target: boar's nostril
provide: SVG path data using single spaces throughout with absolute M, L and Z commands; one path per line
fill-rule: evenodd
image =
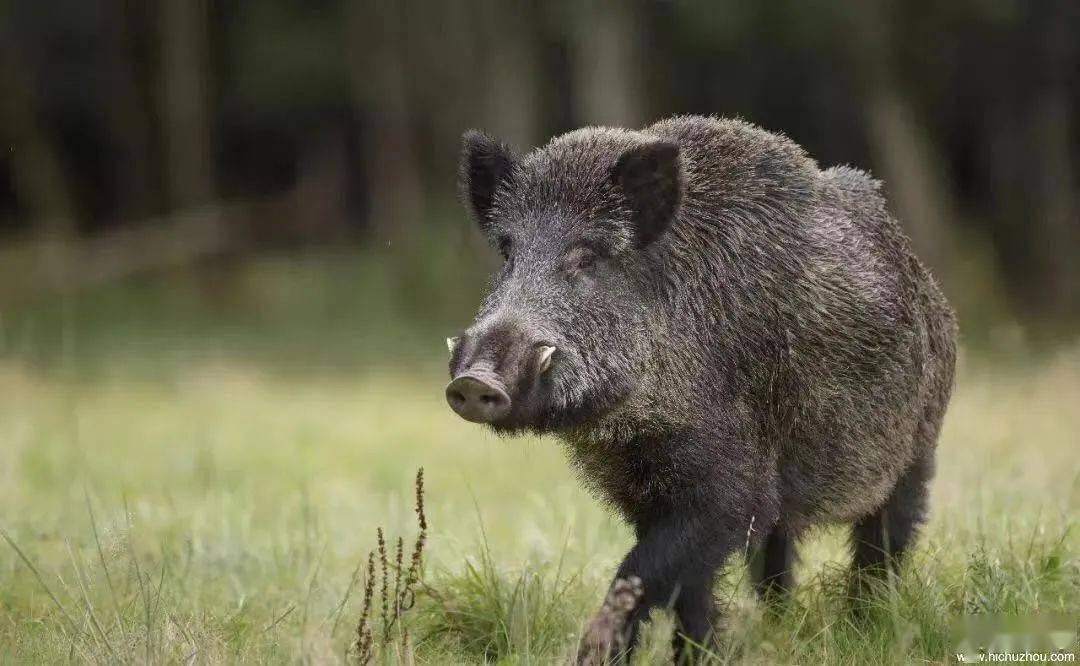
M 510 412 L 511 400 L 495 378 L 484 378 L 467 374 L 456 378 L 446 387 L 447 402 L 456 413 L 468 421 L 480 423 L 490 423 L 502 419 Z
M 460 391 L 448 389 L 446 394 L 448 399 L 452 406 L 456 405 L 460 405 L 464 403 L 466 399 L 464 395 Z

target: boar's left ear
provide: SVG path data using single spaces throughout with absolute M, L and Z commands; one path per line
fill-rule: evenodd
M 516 157 L 513 151 L 510 147 L 482 132 L 470 130 L 463 135 L 459 171 L 459 187 L 461 198 L 483 230 L 488 232 L 491 224 L 491 212 L 497 187 L 510 176 Z
M 612 172 L 612 178 L 625 194 L 633 211 L 633 220 L 638 247 L 645 247 L 662 235 L 676 214 L 682 199 L 684 187 L 684 178 L 678 145 L 665 141 L 655 141 L 630 149 L 619 158 Z

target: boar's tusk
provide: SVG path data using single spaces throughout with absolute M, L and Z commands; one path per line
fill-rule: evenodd
M 447 337 L 446 342 L 447 348 L 450 353 L 453 353 L 455 348 L 457 345 L 460 338 L 458 337 Z
M 539 365 L 538 373 L 542 374 L 550 368 L 552 357 L 557 348 L 553 346 L 540 346 Z

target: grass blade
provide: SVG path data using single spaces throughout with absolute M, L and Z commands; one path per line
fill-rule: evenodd
M 84 485 L 84 495 L 97 551 L 109 591 L 117 624 L 121 634 L 121 638 L 126 649 L 129 649 L 130 644 L 121 615 L 119 599 L 105 558 L 96 523 L 96 519 L 91 500 L 87 489 Z
M 132 529 L 131 516 L 126 494 L 123 499 L 124 508 L 127 527 L 126 544 L 130 555 L 143 602 L 145 614 L 146 629 L 145 644 L 145 658 L 147 663 L 152 663 L 151 654 L 152 650 L 151 639 L 151 628 L 150 601 L 144 583 L 141 568 L 134 550 L 131 538 Z
M 61 612 L 63 616 L 77 636 L 81 635 L 82 633 L 67 610 L 46 583 L 38 570 L 35 566 L 4 528 L 0 527 L 0 534 L 4 539 L 13 549 L 22 562 L 27 566 L 34 575 L 38 582 L 55 605 Z
M 80 560 L 76 558 L 75 553 L 71 546 L 70 542 L 66 542 L 67 550 L 75 572 L 76 580 L 82 595 L 83 600 L 91 626 L 95 631 L 100 641 L 114 660 L 120 660 L 112 646 L 98 619 L 93 605 L 91 601 L 85 575 L 80 564 Z

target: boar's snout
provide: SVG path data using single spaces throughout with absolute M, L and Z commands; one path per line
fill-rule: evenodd
M 511 409 L 511 400 L 499 379 L 492 374 L 475 372 L 457 376 L 446 388 L 446 398 L 451 408 L 465 420 L 476 423 L 491 423 L 507 417 Z
M 454 412 L 466 420 L 505 428 L 529 418 L 543 404 L 542 378 L 548 375 L 555 361 L 556 347 L 538 332 L 515 321 L 502 318 L 482 321 L 460 337 L 447 340 L 451 351 L 450 372 L 452 380 L 445 389 L 447 402 Z

